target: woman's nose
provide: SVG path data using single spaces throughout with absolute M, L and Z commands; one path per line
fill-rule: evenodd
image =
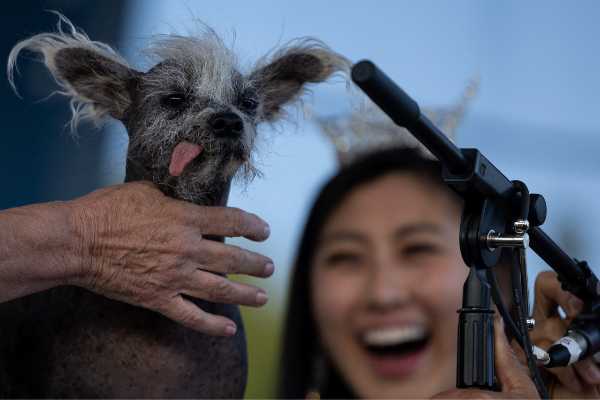
M 410 286 L 414 283 L 408 281 L 406 274 L 404 274 L 401 267 L 389 261 L 380 261 L 371 271 L 366 290 L 366 295 L 368 302 L 368 306 L 375 309 L 384 310 L 400 307 L 408 302 L 411 296 L 411 290 Z

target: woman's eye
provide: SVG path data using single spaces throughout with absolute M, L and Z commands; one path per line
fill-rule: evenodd
M 186 96 L 181 94 L 170 94 L 172 95 L 168 95 L 161 98 L 161 104 L 165 107 L 174 109 L 179 108 L 180 108 L 184 105 L 187 100 Z
M 435 244 L 423 243 L 415 244 L 405 246 L 402 250 L 402 253 L 406 256 L 412 256 L 429 255 L 434 254 L 438 252 L 438 248 Z
M 361 261 L 361 257 L 357 254 L 349 253 L 334 253 L 326 257 L 325 261 L 326 265 L 333 266 L 348 265 L 352 265 L 357 264 Z

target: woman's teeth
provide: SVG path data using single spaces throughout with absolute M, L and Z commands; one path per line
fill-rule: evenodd
M 421 326 L 412 326 L 410 327 L 394 327 L 370 330 L 364 333 L 363 338 L 362 336 L 363 341 L 367 346 L 372 347 L 394 346 L 410 342 L 420 341 L 425 339 L 427 335 L 427 332 L 425 328 Z
M 387 379 L 397 379 L 408 376 L 416 371 L 426 358 L 431 338 L 431 333 L 424 325 L 401 326 L 391 327 L 372 329 L 364 332 L 361 338 L 364 350 L 372 368 L 375 373 Z

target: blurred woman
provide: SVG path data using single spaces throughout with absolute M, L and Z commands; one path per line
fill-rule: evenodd
M 366 398 L 399 397 L 427 398 L 437 395 L 448 397 L 470 396 L 535 397 L 537 393 L 525 367 L 516 359 L 501 329 L 496 329 L 496 369 L 503 386 L 503 393 L 455 390 L 458 310 L 461 306 L 462 287 L 468 272 L 460 254 L 458 240 L 462 200 L 445 186 L 440 177 L 440 164 L 415 149 L 401 148 L 380 151 L 366 156 L 344 168 L 322 189 L 311 212 L 303 234 L 293 275 L 283 343 L 279 395 L 290 399 L 319 394 L 323 398 L 358 397 Z M 581 305 L 576 298 L 561 290 L 554 276 L 546 274 L 536 287 L 536 314 L 547 333 L 537 333 L 536 342 L 553 341 L 562 335 L 567 324 L 554 313 L 559 303 L 571 318 L 579 312 Z M 593 363 L 586 361 L 555 373 L 559 383 L 552 388 L 554 394 L 597 397 L 600 381 L 600 369 Z

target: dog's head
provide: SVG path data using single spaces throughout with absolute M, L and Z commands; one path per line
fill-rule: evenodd
M 13 84 L 12 73 L 19 51 L 26 49 L 42 54 L 44 62 L 62 89 L 61 93 L 71 97 L 73 111 L 72 127 L 85 118 L 97 121 L 108 115 L 124 122 L 129 134 L 128 163 L 138 178 L 151 180 L 172 196 L 198 203 L 214 204 L 215 198 L 238 171 L 249 178 L 255 174 L 252 157 L 258 123 L 276 121 L 282 115 L 282 108 L 298 99 L 307 84 L 322 82 L 336 72 L 348 70 L 349 62 L 315 39 L 297 39 L 257 63 L 251 71 L 244 73 L 238 67 L 235 55 L 212 30 L 206 29 L 202 35 L 191 37 L 168 35 L 158 38 L 147 51 L 158 61 L 147 73 L 133 69 L 107 45 L 91 41 L 61 16 L 58 32 L 37 35 L 16 45 L 9 57 L 9 79 Z M 68 32 L 61 30 L 62 22 L 68 26 Z

